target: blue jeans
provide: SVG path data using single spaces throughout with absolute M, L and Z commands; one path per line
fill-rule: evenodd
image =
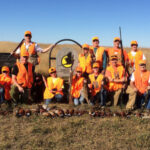
M 74 98 L 74 105 L 76 105 L 76 106 L 82 103 L 83 103 L 84 99 L 84 98 L 85 97 L 81 96 L 78 98 Z
M 54 99 L 58 102 L 60 102 L 63 96 L 61 94 L 57 94 L 51 99 L 46 99 L 45 104 L 47 105 L 52 102 L 53 98 Z
M 96 100 L 98 100 L 98 101 L 101 106 L 105 106 L 106 102 L 107 95 L 107 91 L 105 90 L 101 90 L 101 91 L 97 93 L 94 97 L 91 98 L 91 105 L 94 105 Z
M 3 87 L 0 87 L 0 104 L 2 104 L 4 102 L 5 98 L 5 91 Z
M 137 107 L 140 108 L 141 108 L 141 107 L 144 102 L 147 95 L 147 93 L 142 94 L 144 95 L 138 95 L 136 101 Z M 148 103 L 146 107 L 148 109 L 150 109 L 150 96 L 148 96 Z

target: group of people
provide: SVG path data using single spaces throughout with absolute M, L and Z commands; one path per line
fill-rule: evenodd
M 132 110 L 136 108 L 142 108 L 143 106 L 149 110 L 150 110 L 150 98 L 149 94 L 150 86 L 150 72 L 146 68 L 146 58 L 142 51 L 138 49 L 138 45 L 137 41 L 131 41 L 131 51 L 128 53 L 120 48 L 120 42 L 121 42 L 119 37 L 115 37 L 113 43 L 113 48 L 105 48 L 100 46 L 100 42 L 98 37 L 92 37 L 92 46 L 85 44 L 82 45 L 82 51 L 78 57 L 78 65 L 71 80 L 70 85 L 71 89 L 69 94 L 71 95 L 74 105 L 78 105 L 83 103 L 86 101 L 93 106 L 97 103 L 104 108 L 107 104 L 117 106 L 119 102 L 123 100 L 123 94 L 125 93 L 130 94 L 126 106 L 126 110 Z M 53 45 L 51 45 L 45 49 L 40 48 L 36 43 L 31 41 L 32 35 L 30 31 L 26 31 L 24 35 L 24 40 L 20 47 L 16 52 L 12 53 L 13 57 L 19 58 L 14 66 L 11 71 L 11 77 L 9 76 L 10 72 L 9 68 L 6 66 L 2 67 L 1 71 L 0 80 L 0 103 L 7 101 L 7 102 L 12 101 L 16 104 L 20 102 L 27 102 L 31 101 L 32 97 L 32 89 L 35 79 L 35 67 L 39 62 L 38 52 L 44 53 L 48 51 Z M 45 90 L 43 94 L 43 98 L 45 102 L 45 107 L 54 100 L 60 103 L 63 98 L 64 84 L 63 78 L 57 76 L 57 72 L 56 68 L 52 67 L 48 69 L 49 75 L 46 81 L 43 77 L 45 85 Z M 85 89 L 89 95 L 86 98 L 85 94 Z M 122 64 L 123 60 L 125 65 Z

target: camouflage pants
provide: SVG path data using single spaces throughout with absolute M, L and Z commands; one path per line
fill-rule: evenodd
M 24 88 L 24 93 L 22 93 L 19 91 L 17 86 L 13 85 L 12 86 L 10 91 L 10 95 L 14 102 L 17 103 L 28 103 L 29 96 L 30 90 L 31 89 Z

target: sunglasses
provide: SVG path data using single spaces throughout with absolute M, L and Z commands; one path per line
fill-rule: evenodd
M 31 35 L 29 34 L 24 35 L 27 37 L 31 37 Z
M 118 40 L 113 41 L 115 42 L 119 42 L 120 44 L 120 41 Z
M 100 41 L 98 40 L 93 40 L 93 42 L 99 41 L 98 42 Z
M 51 72 L 51 74 L 53 74 L 57 72 L 55 71 L 56 72 Z
M 89 50 L 89 48 L 82 48 L 85 50 Z
M 3 71 L 3 73 L 9 73 L 7 71 Z
M 139 45 L 133 44 L 132 43 L 131 47 L 133 46 L 137 46 Z
M 81 71 L 77 71 L 77 73 L 83 73 Z
M 140 64 L 141 67 L 142 65 L 142 67 L 147 65 L 145 64 Z

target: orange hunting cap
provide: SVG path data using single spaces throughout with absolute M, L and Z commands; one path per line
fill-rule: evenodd
M 8 73 L 9 71 L 9 67 L 5 66 L 3 66 L 1 70 L 1 72 L 7 71 Z
M 56 69 L 53 67 L 51 67 L 48 72 L 51 74 L 52 73 L 56 72 Z
M 27 35 L 28 34 L 32 36 L 32 35 L 31 31 L 25 31 L 24 35 Z
M 93 65 L 93 68 L 99 68 L 100 66 L 101 65 L 97 62 L 96 61 Z
M 131 46 L 134 45 L 138 45 L 138 42 L 136 41 L 131 41 Z
M 82 68 L 81 67 L 77 67 L 76 70 L 78 72 L 82 72 Z
M 23 51 L 20 55 L 22 56 L 20 57 L 29 57 L 29 53 L 27 51 Z
M 89 45 L 87 44 L 83 44 L 82 46 L 83 50 L 84 48 L 89 49 Z
M 92 41 L 97 40 L 99 41 L 99 38 L 98 37 L 94 37 L 93 36 Z
M 118 60 L 118 56 L 116 55 L 112 55 L 110 59 L 111 61 L 114 60 Z
M 114 43 L 116 41 L 120 41 L 120 38 L 119 37 L 115 37 L 114 39 Z
M 142 64 L 146 65 L 146 60 L 140 60 L 139 63 L 139 65 L 144 65 Z

